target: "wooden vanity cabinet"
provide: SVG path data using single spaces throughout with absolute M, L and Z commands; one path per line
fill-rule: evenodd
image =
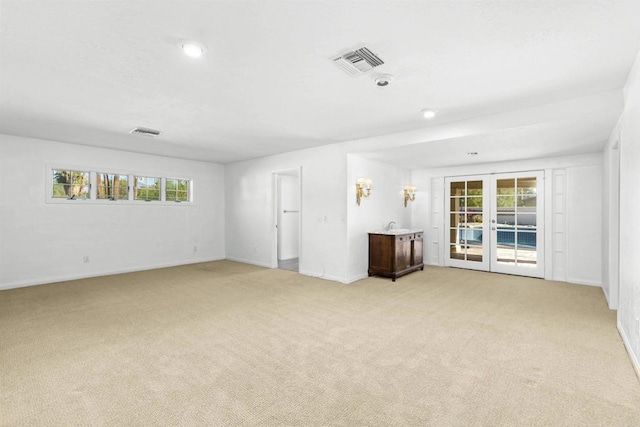
M 368 276 L 377 275 L 387 277 L 391 277 L 393 281 L 398 277 L 420 269 L 422 271 L 424 267 L 423 260 L 423 232 L 413 232 L 404 234 L 397 234 L 369 233 L 369 261 Z

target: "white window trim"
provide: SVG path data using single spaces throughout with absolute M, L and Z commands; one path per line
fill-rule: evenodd
M 186 178 L 178 178 L 170 176 L 166 176 L 168 177 L 161 179 L 164 185 L 162 189 L 162 199 L 169 203 L 175 203 L 179 204 L 186 203 L 191 203 L 193 194 L 192 193 L 193 180 Z M 166 201 L 166 180 L 184 181 L 188 181 L 187 198 L 189 199 L 186 201 L 175 201 L 177 200 Z
M 91 194 L 91 199 L 98 201 L 118 202 L 117 201 L 127 202 L 131 200 L 131 190 L 132 190 L 130 182 L 131 175 L 126 173 L 110 172 L 105 172 L 100 170 L 91 171 L 95 185 L 91 186 L 92 191 L 95 187 L 95 192 Z M 116 200 L 108 199 L 97 199 L 98 188 L 97 181 L 97 175 L 100 173 L 105 174 L 109 174 L 121 176 L 127 176 L 127 184 L 128 188 L 127 195 L 127 199 L 114 199 Z M 91 182 L 91 176 L 90 179 Z
M 165 201 L 163 198 L 163 191 L 165 178 L 161 177 L 163 176 L 153 175 L 134 174 L 129 176 L 132 178 L 132 184 L 130 188 L 132 194 L 130 196 L 129 200 L 135 202 L 152 203 L 156 203 Z M 134 198 L 135 190 L 134 185 L 135 187 L 135 177 L 138 177 L 147 179 L 151 178 L 160 180 L 159 193 L 159 199 L 157 200 L 148 199 L 142 200 L 135 200 Z M 147 193 L 148 195 L 148 188 Z
M 124 206 L 195 206 L 193 189 L 194 187 L 194 179 L 183 174 L 165 173 L 158 171 L 135 171 L 106 167 L 102 166 L 98 167 L 93 167 L 56 163 L 47 163 L 45 167 L 45 183 L 46 187 L 44 191 L 46 204 L 76 205 L 81 204 Z M 89 181 L 90 187 L 88 199 L 79 199 L 53 198 L 53 170 L 68 170 L 89 172 Z M 106 173 L 124 175 L 128 175 L 129 190 L 128 199 L 118 199 L 114 200 L 106 199 L 97 199 L 97 173 Z M 154 200 L 150 201 L 142 200 L 133 200 L 133 194 L 134 176 L 155 177 L 160 177 L 160 200 Z M 180 179 L 189 181 L 189 201 L 180 202 L 170 201 L 166 201 L 166 196 L 165 192 L 167 179 Z M 174 176 L 182 176 L 182 178 L 174 178 Z

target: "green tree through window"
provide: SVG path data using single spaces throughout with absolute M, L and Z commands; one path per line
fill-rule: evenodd
M 180 202 L 185 201 L 189 201 L 189 180 L 172 179 L 166 179 L 165 201 L 176 201 Z
M 89 172 L 83 171 L 63 170 L 55 169 L 52 171 L 53 175 L 53 190 L 52 197 L 55 198 L 80 199 L 85 199 L 89 198 L 89 192 L 90 188 L 89 183 Z
M 122 200 L 128 200 L 128 176 L 124 175 L 105 173 L 96 173 L 97 199 Z
M 134 176 L 134 200 L 140 200 L 153 201 L 160 200 L 160 178 L 150 177 Z

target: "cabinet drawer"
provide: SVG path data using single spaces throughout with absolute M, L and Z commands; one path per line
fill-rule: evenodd
M 414 240 L 414 235 L 412 234 L 408 234 L 406 235 L 402 235 L 396 236 L 396 241 L 399 242 L 410 241 Z
M 422 240 L 423 238 L 423 233 L 416 233 L 415 235 L 415 239 L 418 240 Z

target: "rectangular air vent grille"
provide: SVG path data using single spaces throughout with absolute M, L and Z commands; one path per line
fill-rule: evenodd
M 147 136 L 152 137 L 158 136 L 162 133 L 159 131 L 154 129 L 139 127 L 133 129 L 129 132 L 132 134 L 135 134 Z
M 352 76 L 357 76 L 385 63 L 385 62 L 367 48 L 363 47 L 334 59 L 334 63 L 340 68 Z

